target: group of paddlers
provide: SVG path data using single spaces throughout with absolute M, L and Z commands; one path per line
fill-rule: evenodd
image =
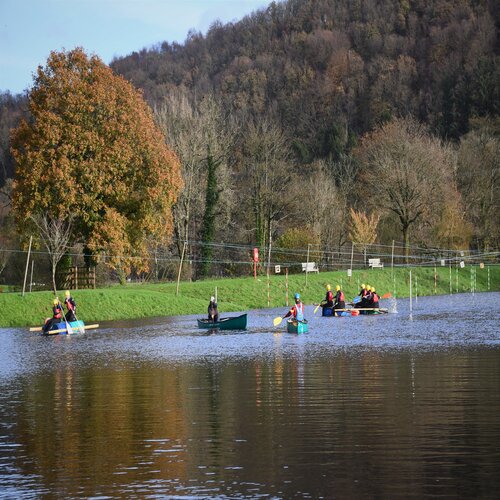
M 358 296 L 360 300 L 353 304 L 355 308 L 368 308 L 379 309 L 379 300 L 380 298 L 376 292 L 375 287 L 369 285 L 361 284 L 361 290 Z
M 327 292 L 325 298 L 321 303 L 322 308 L 329 308 L 335 310 L 345 309 L 345 297 L 344 293 L 339 285 L 336 286 L 335 291 L 335 296 L 331 289 L 331 285 L 327 284 L 326 287 Z
M 379 297 L 374 287 L 368 285 L 362 284 L 361 289 L 357 297 L 349 304 L 356 308 L 368 308 L 375 309 L 379 308 Z M 336 293 L 334 295 L 329 284 L 325 286 L 327 291 L 325 298 L 321 303 L 321 307 L 336 310 L 346 310 L 346 305 L 344 293 L 339 285 L 336 286 Z
M 46 333 L 51 330 L 54 325 L 62 321 L 71 322 L 76 320 L 75 311 L 76 313 L 76 303 L 72 297 L 69 291 L 65 291 L 65 296 L 64 305 L 66 305 L 67 311 L 65 315 L 64 314 L 63 306 L 60 301 L 58 297 L 53 299 L 53 304 L 52 311 L 53 315 L 52 318 L 47 318 L 41 332 Z
M 360 292 L 350 305 L 358 309 L 379 309 L 379 297 L 374 287 L 362 283 Z M 325 298 L 320 304 L 322 308 L 330 308 L 334 311 L 339 311 L 346 310 L 346 305 L 344 292 L 338 284 L 335 288 L 335 295 L 331 289 L 331 285 L 327 284 L 326 287 L 327 292 Z M 295 302 L 293 306 L 283 318 L 291 317 L 295 320 L 300 321 L 305 321 L 304 314 L 304 305 L 300 298 L 300 294 L 296 293 L 294 296 Z

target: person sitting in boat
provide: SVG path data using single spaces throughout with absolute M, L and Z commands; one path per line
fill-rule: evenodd
M 305 321 L 304 314 L 304 304 L 301 302 L 299 293 L 295 293 L 294 297 L 295 301 L 295 302 L 294 306 L 290 309 L 284 317 L 285 318 L 290 317 L 290 316 L 294 319 L 298 321 L 303 322 Z
M 63 311 L 62 307 L 58 298 L 53 299 L 53 306 L 52 308 L 53 314 L 52 318 L 48 318 L 42 328 L 42 333 L 46 334 L 49 330 L 50 331 L 54 324 L 58 323 L 61 319 L 63 315 Z
M 367 285 L 363 284 L 361 284 L 361 289 L 357 297 L 360 297 L 360 299 L 355 299 L 354 303 L 354 307 L 356 308 L 365 307 L 365 299 L 368 292 L 367 291 Z
M 345 309 L 345 298 L 344 294 L 339 285 L 337 285 L 336 288 L 336 294 L 334 300 L 334 310 Z
M 333 297 L 333 293 L 332 293 L 330 284 L 326 284 L 326 290 L 327 290 L 325 298 L 322 302 L 321 304 L 322 308 L 333 308 L 334 302 Z
M 208 306 L 208 319 L 215 323 L 216 322 L 217 322 L 219 317 L 218 308 L 215 297 L 211 296 L 210 302 Z
M 371 287 L 371 296 L 370 307 L 378 309 L 379 307 L 379 297 L 374 287 Z
M 76 321 L 76 315 L 75 317 L 76 309 L 76 304 L 75 300 L 71 297 L 70 291 L 66 291 L 65 294 L 65 298 L 64 303 L 67 309 L 67 313 L 66 313 L 65 317 L 68 322 L 72 322 Z
M 362 301 L 362 306 L 363 308 L 367 308 L 372 307 L 372 289 L 374 288 L 368 285 L 367 286 L 366 288 L 367 292 L 363 300 Z

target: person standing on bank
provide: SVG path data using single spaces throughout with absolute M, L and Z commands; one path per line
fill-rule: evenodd
M 208 306 L 208 319 L 213 322 L 217 322 L 219 317 L 218 308 L 215 297 L 211 296 L 210 302 Z

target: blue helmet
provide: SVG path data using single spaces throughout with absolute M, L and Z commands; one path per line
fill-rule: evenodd
M 295 293 L 294 297 L 296 301 L 297 300 L 300 299 L 300 295 L 299 293 Z

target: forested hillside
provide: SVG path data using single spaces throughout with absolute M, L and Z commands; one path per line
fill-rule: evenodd
M 357 251 L 366 254 L 370 244 L 402 241 L 408 254 L 412 245 L 492 251 L 500 247 L 499 201 L 500 195 L 500 7 L 498 2 L 481 0 L 292 0 L 270 3 L 268 7 L 227 25 L 215 22 L 205 35 L 191 31 L 183 44 L 163 42 L 111 62 L 111 69 L 142 90 L 167 143 L 179 156 L 184 187 L 173 209 L 175 238 L 165 252 L 180 257 L 184 243 L 196 277 L 209 274 L 215 244 L 228 241 L 270 249 L 314 248 L 319 252 L 314 259 L 334 268 L 354 242 Z M 5 94 L 0 105 L 2 184 L 15 173 L 9 150 L 8 131 L 26 114 L 24 97 Z M 221 262 L 241 259 L 232 256 L 229 246 L 216 249 Z M 222 266 L 224 272 L 230 272 L 231 265 Z M 8 197 L 9 182 L 3 188 Z M 283 262 L 291 257 L 283 252 Z
M 293 140 L 295 154 L 304 162 L 320 157 L 337 156 L 349 147 L 351 135 L 356 137 L 395 116 L 412 116 L 430 125 L 441 137 L 456 140 L 470 129 L 470 119 L 475 116 L 498 115 L 500 103 L 499 88 L 500 77 L 498 28 L 500 7 L 497 2 L 466 0 L 292 0 L 285 2 L 272 2 L 267 9 L 255 13 L 233 24 L 223 25 L 215 23 L 205 36 L 192 32 L 183 45 L 163 43 L 151 50 L 144 50 L 115 61 L 111 67 L 145 91 L 147 99 L 152 103 L 160 102 L 175 88 L 187 89 L 196 98 L 213 91 L 220 96 L 226 108 L 244 111 L 255 117 L 272 117 L 278 120 Z

